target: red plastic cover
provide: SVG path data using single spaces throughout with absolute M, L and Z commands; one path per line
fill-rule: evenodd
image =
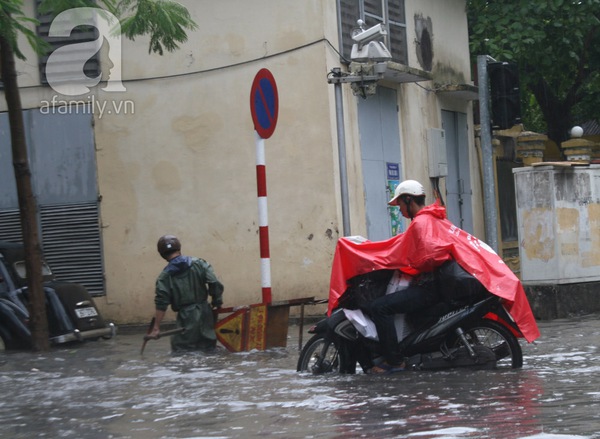
M 454 259 L 467 271 L 480 281 L 488 291 L 504 299 L 504 304 L 507 310 L 514 319 L 526 340 L 530 342 L 538 338 L 540 334 L 527 297 L 520 281 L 499 256 L 488 245 L 456 226 L 446 219 L 446 211 L 444 207 L 436 203 L 422 209 L 415 217 L 405 232 L 384 241 L 370 241 L 358 242 L 351 237 L 339 238 L 334 257 L 330 282 L 329 305 L 328 314 L 337 306 L 339 298 L 347 288 L 347 280 L 357 275 L 380 269 L 398 269 L 410 275 L 414 275 L 431 271 L 449 259 Z

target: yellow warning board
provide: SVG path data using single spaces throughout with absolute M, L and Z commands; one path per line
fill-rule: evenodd
M 253 349 L 264 350 L 266 346 L 267 319 L 268 313 L 266 304 L 256 304 L 238 310 L 221 320 L 216 322 L 215 327 L 218 341 L 226 347 L 229 351 L 234 352 L 248 351 Z
M 216 322 L 215 329 L 218 341 L 224 345 L 230 352 L 239 352 L 245 350 L 245 324 L 247 309 L 241 309 L 221 320 Z
M 257 349 L 260 350 L 264 350 L 266 345 L 267 308 L 267 304 L 263 304 L 259 305 L 254 305 L 250 307 L 249 314 L 248 339 L 247 350 Z

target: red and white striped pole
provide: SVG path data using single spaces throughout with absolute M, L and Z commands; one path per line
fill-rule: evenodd
M 255 131 L 256 143 L 256 167 L 257 185 L 258 207 L 259 233 L 261 268 L 261 275 L 262 297 L 263 303 L 270 304 L 272 301 L 271 288 L 271 279 L 270 256 L 269 244 L 268 221 L 267 196 L 266 171 L 264 139 Z
M 271 273 L 268 228 L 267 199 L 266 173 L 264 140 L 272 135 L 276 126 L 278 115 L 278 98 L 277 87 L 273 76 L 269 70 L 262 68 L 256 75 L 252 83 L 250 101 L 251 113 L 255 129 L 256 145 L 256 164 L 258 203 L 259 231 L 261 266 L 262 303 L 268 304 L 272 303 L 271 286 Z

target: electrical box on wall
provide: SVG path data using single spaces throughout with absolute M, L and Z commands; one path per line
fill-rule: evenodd
M 429 152 L 428 150 L 429 164 L 429 174 L 430 178 L 443 177 L 447 176 L 448 172 L 448 168 L 446 150 L 446 141 L 444 129 L 428 128 L 428 144 Z

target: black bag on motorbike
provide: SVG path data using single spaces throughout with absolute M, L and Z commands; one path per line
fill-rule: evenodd
M 454 260 L 451 260 L 446 262 L 436 270 L 436 277 L 438 282 L 439 292 L 445 302 L 452 303 L 458 302 L 465 303 L 471 303 L 479 299 L 484 296 L 486 291 L 482 284 L 473 276 L 466 271 Z
M 362 308 L 373 300 L 386 294 L 387 288 L 395 270 L 376 270 L 371 272 L 356 276 L 347 281 L 348 287 L 339 300 L 339 307 L 353 310 Z

